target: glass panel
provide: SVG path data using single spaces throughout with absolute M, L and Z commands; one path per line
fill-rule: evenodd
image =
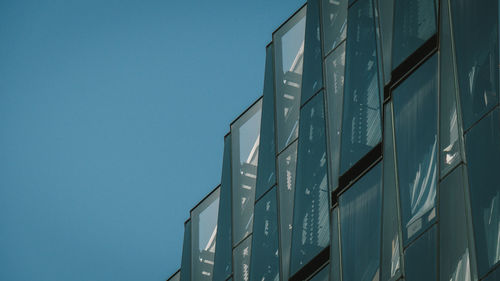
M 391 68 L 392 46 L 393 24 L 394 0 L 378 0 L 379 9 L 380 17 L 380 25 L 382 41 L 383 61 L 384 79 L 384 83 L 387 84 L 391 81 L 391 74 L 392 66 Z
M 392 107 L 391 103 L 387 103 L 384 107 L 384 127 L 383 168 L 383 213 L 382 236 L 381 277 L 382 280 L 388 280 L 401 276 L 401 257 L 402 249 L 400 233 L 400 217 L 398 203 L 398 196 L 397 192 L 395 158 L 393 136 L 393 120 Z
M 273 55 L 273 45 L 269 45 L 266 50 L 266 61 L 264 83 L 264 89 L 262 111 L 261 135 L 262 141 L 259 150 L 259 163 L 257 172 L 256 189 L 256 198 L 258 198 L 276 183 L 275 138 L 274 102 L 274 78 Z
M 500 186 L 498 183 L 498 169 L 500 161 L 500 110 L 497 108 L 472 128 L 466 135 L 466 148 L 468 163 L 468 171 L 472 212 L 478 269 L 480 276 L 481 277 L 496 264 L 500 261 Z
M 339 224 L 339 208 L 337 207 L 332 211 L 331 218 L 331 244 L 330 261 L 331 273 L 330 273 L 332 281 L 341 281 L 341 276 L 340 247 L 340 238 L 339 231 L 340 233 Z
M 301 103 L 302 105 L 308 101 L 315 93 L 323 87 L 323 59 L 321 45 L 320 18 L 320 13 L 319 0 L 308 0 L 307 3 L 306 30 L 305 36 L 304 59 L 303 75 L 301 93 Z
M 251 262 L 250 276 L 251 280 L 260 281 L 270 280 L 269 281 L 279 280 L 279 255 L 278 250 L 279 246 L 277 208 L 276 185 L 255 204 L 255 218 L 252 244 L 253 248 Z
M 345 49 L 345 43 L 343 43 L 325 59 L 326 69 L 326 97 L 328 120 L 329 146 L 330 176 L 330 181 L 331 191 L 337 190 L 338 183 L 340 164 L 340 145 L 341 137 L 342 111 L 344 88 Z
M 500 267 L 498 267 L 483 280 L 485 281 L 496 281 L 500 280 Z
M 329 281 L 329 269 L 330 267 L 331 266 L 327 265 L 321 269 L 315 276 L 310 279 L 310 281 Z
M 346 38 L 347 24 L 347 0 L 322 0 L 322 19 L 323 39 L 323 43 L 324 53 L 327 54 L 336 47 Z
M 393 70 L 397 67 L 415 51 L 436 33 L 436 17 L 434 0 L 399 0 L 395 2 L 394 25 L 394 34 L 392 60 Z
M 191 245 L 192 257 L 192 280 L 197 281 L 211 281 L 213 276 L 212 274 L 213 270 L 215 250 L 216 245 L 217 225 L 219 203 L 220 189 L 219 187 L 195 207 L 191 212 L 192 236 Z
M 180 281 L 180 270 L 178 271 L 168 279 L 166 280 L 169 281 Z
M 290 143 L 298 137 L 298 129 L 302 76 L 305 26 L 306 16 L 306 8 L 304 7 L 287 22 L 277 31 L 273 35 L 273 41 L 275 45 L 275 59 L 276 107 L 278 152 L 280 152 Z
M 224 148 L 223 163 L 221 183 L 220 199 L 218 215 L 216 244 L 215 259 L 213 274 L 213 280 L 225 280 L 232 272 L 232 264 L 231 221 L 231 143 L 231 135 L 227 135 L 224 140 Z
M 407 245 L 411 238 L 417 234 L 422 232 L 435 220 L 436 214 L 435 206 L 437 171 L 437 89 L 437 58 L 435 54 L 421 66 L 393 92 L 393 96 L 395 119 L 395 135 L 397 151 L 397 157 L 400 195 L 402 214 L 403 237 L 404 245 Z
M 461 0 L 451 0 L 454 38 L 457 61 L 457 69 L 462 109 L 464 128 L 467 129 L 498 103 L 498 1 L 494 0 L 479 1 Z
M 297 169 L 296 190 L 294 202 L 294 213 L 292 237 L 291 262 L 291 275 L 308 262 L 322 250 L 329 245 L 329 193 L 327 175 L 326 143 L 324 109 L 324 99 L 323 94 L 321 91 L 301 109 L 301 118 L 297 164 Z
M 467 227 L 466 212 L 466 208 L 464 194 L 466 192 L 464 172 L 464 165 L 457 168 L 442 181 L 440 185 L 440 229 L 439 233 L 440 255 L 440 280 L 455 281 L 460 281 L 471 280 L 471 276 L 467 235 L 468 231 Z
M 405 281 L 421 281 L 423 280 L 430 281 L 437 279 L 437 239 L 436 226 L 433 226 L 405 250 Z
M 191 281 L 191 221 L 189 220 L 185 223 L 184 227 L 185 227 L 184 233 L 183 248 L 181 266 L 181 273 L 180 280 L 183 281 Z
M 461 132 L 459 125 L 456 99 L 457 93 L 456 83 L 455 60 L 453 50 L 450 25 L 450 20 L 448 10 L 448 0 L 442 0 L 441 18 L 440 47 L 440 138 L 440 157 L 441 177 L 445 175 L 461 161 L 462 148 L 461 139 Z
M 379 271 L 381 214 L 381 187 L 382 165 L 379 163 L 360 179 L 343 194 L 339 197 L 342 259 L 342 269 L 343 281 L 367 281 L 378 280 Z
M 341 175 L 346 171 L 381 141 L 380 98 L 379 100 L 378 68 L 375 38 L 375 31 L 372 0 L 362 0 L 354 3 L 349 9 L 346 54 L 346 75 L 342 132 Z
M 295 183 L 297 156 L 297 140 L 278 156 L 279 178 L 279 185 L 280 231 L 281 253 L 282 270 L 283 280 L 288 280 L 289 274 L 292 229 L 294 205 Z
M 237 120 L 231 125 L 232 151 L 232 176 L 233 218 L 232 222 L 233 228 L 233 245 L 237 244 L 245 237 L 252 232 L 256 177 L 258 158 L 258 152 L 260 140 L 261 108 L 262 104 L 262 98 L 249 109 Z
M 233 250 L 233 254 L 234 274 L 233 276 L 234 280 L 249 281 L 249 269 L 251 254 L 251 250 L 252 234 L 244 240 Z

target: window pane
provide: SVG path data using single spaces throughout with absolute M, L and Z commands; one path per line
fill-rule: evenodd
M 306 8 L 304 7 L 291 19 L 277 31 L 273 36 L 275 55 L 276 95 L 277 140 L 278 144 L 278 152 L 280 152 L 290 143 L 298 137 L 298 129 L 302 75 L 304 44 L 304 39 L 306 15 Z
M 466 148 L 468 163 L 468 171 L 474 232 L 478 269 L 481 278 L 490 269 L 500 261 L 500 186 L 498 183 L 498 169 L 500 161 L 500 110 L 497 108 L 477 124 L 473 126 L 466 136 Z
M 275 280 L 279 280 L 279 259 L 278 250 L 279 246 L 278 235 L 277 208 L 276 191 L 276 187 L 273 187 L 270 191 L 263 196 L 255 205 L 255 218 L 252 244 L 253 248 L 251 260 L 251 267 L 250 276 L 251 280 L 260 281 L 267 280 L 271 281 Z
M 308 101 L 315 93 L 323 87 L 323 59 L 321 47 L 320 16 L 319 0 L 308 0 L 307 3 L 306 30 L 305 36 L 304 59 L 303 76 L 302 80 L 301 99 L 301 103 L 302 105 Z
M 345 50 L 345 43 L 343 43 L 325 59 L 326 69 L 326 96 L 328 120 L 329 145 L 330 177 L 330 184 L 332 191 L 337 189 L 338 183 L 340 164 L 340 146 L 341 136 L 342 114 L 344 87 Z
M 349 9 L 346 53 L 346 75 L 342 131 L 341 175 L 380 142 L 381 138 L 380 108 L 377 54 L 375 40 L 375 31 L 372 0 L 358 0 Z
M 392 46 L 393 24 L 394 0 L 378 0 L 379 9 L 380 15 L 380 25 L 382 41 L 383 59 L 384 79 L 384 83 L 387 84 L 391 81 L 391 74 L 392 66 L 391 68 Z
M 315 276 L 310 279 L 310 281 L 329 281 L 329 265 L 326 266 L 322 268 L 320 272 L 318 272 Z
M 420 281 L 424 280 L 428 281 L 437 280 L 437 275 L 436 269 L 437 261 L 437 236 L 436 225 L 427 231 L 405 250 L 405 281 Z
M 181 266 L 181 276 L 180 280 L 183 281 L 191 281 L 191 221 L 189 220 L 185 223 L 184 227 L 185 227 L 184 233 L 183 248 Z
M 330 261 L 331 273 L 330 273 L 332 281 L 340 281 L 341 279 L 340 272 L 341 274 L 340 250 L 340 233 L 339 222 L 339 208 L 337 207 L 331 212 L 331 244 Z
M 255 104 L 231 125 L 232 151 L 232 177 L 233 217 L 233 245 L 237 244 L 245 237 L 252 232 L 256 177 L 258 158 L 258 151 L 260 140 L 261 108 L 262 104 L 262 100 L 260 100 Z
M 251 250 L 252 234 L 244 240 L 233 250 L 234 267 L 234 271 L 233 280 L 249 281 L 249 269 L 251 254 Z
M 378 280 L 380 250 L 381 210 L 381 185 L 382 167 L 379 163 L 360 179 L 343 194 L 339 198 L 340 210 L 340 227 L 341 233 L 342 267 L 343 281 L 369 281 Z
M 393 57 L 392 65 L 394 70 L 398 66 L 415 51 L 436 33 L 436 17 L 434 0 L 399 0 L 395 2 L 394 25 L 394 38 L 392 51 Z
M 324 53 L 327 54 L 336 47 L 346 38 L 347 24 L 347 0 L 340 0 L 336 1 L 328 0 L 322 0 L 322 19 L 323 39 L 323 43 Z
M 419 68 L 393 92 L 393 96 L 395 119 L 395 135 L 397 151 L 397 156 L 400 196 L 402 213 L 403 240 L 405 245 L 418 233 L 423 232 L 434 220 L 436 216 L 435 206 L 437 171 L 436 153 L 437 143 L 437 56 L 434 55 Z
M 266 61 L 264 83 L 264 88 L 262 112 L 261 137 L 262 141 L 259 147 L 259 163 L 257 172 L 256 187 L 256 198 L 258 198 L 276 183 L 275 145 L 274 112 L 274 79 L 273 56 L 273 45 L 269 45 L 266 50 Z
M 216 243 L 215 260 L 213 273 L 213 280 L 225 280 L 232 272 L 232 264 L 231 221 L 231 151 L 231 135 L 227 135 L 224 140 L 224 148 L 223 163 L 221 185 L 219 209 L 218 213 L 217 232 Z
M 467 190 L 464 185 L 465 181 L 464 166 L 460 166 L 447 176 L 440 184 L 440 229 L 439 233 L 440 239 L 440 280 L 454 281 L 471 280 L 468 243 L 467 233 L 468 233 L 467 225 L 469 224 L 466 219 L 466 208 L 464 195 Z
M 500 267 L 498 267 L 483 280 L 485 281 L 496 281 L 500 280 Z
M 288 280 L 289 274 L 291 241 L 294 205 L 295 183 L 297 156 L 297 140 L 278 156 L 279 178 L 279 186 L 280 230 L 281 251 L 281 255 L 283 280 Z
M 464 128 L 467 129 L 498 103 L 498 7 L 498 1 L 494 0 L 477 1 L 463 0 L 451 0 L 451 4 L 456 55 L 457 59 L 457 69 L 462 109 Z
M 324 106 L 324 100 L 323 93 L 320 92 L 302 108 L 299 141 L 298 148 L 296 190 L 294 202 L 294 213 L 292 237 L 291 262 L 291 271 L 292 275 L 299 269 L 329 245 L 329 194 L 327 176 L 326 142 L 325 129 Z
M 191 244 L 192 256 L 192 280 L 196 280 L 211 281 L 213 269 L 217 230 L 217 225 L 219 202 L 220 188 L 219 187 L 195 207 L 191 212 L 192 236 Z

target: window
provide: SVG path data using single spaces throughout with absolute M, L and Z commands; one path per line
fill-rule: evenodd
M 184 228 L 185 228 L 184 233 L 183 247 L 182 254 L 181 269 L 181 273 L 180 280 L 183 281 L 191 281 L 191 221 L 189 220 L 185 223 Z
M 251 249 L 252 235 L 250 235 L 238 245 L 234 248 L 233 253 L 233 260 L 234 272 L 233 279 L 238 280 L 249 281 L 249 270 L 251 253 Z
M 437 230 L 435 225 L 420 237 L 405 250 L 405 281 L 419 281 L 423 280 L 430 281 L 437 279 Z
M 326 0 L 322 0 L 322 18 L 323 40 L 323 45 L 324 53 L 327 54 L 332 50 L 336 48 L 346 37 L 347 25 L 347 0 L 340 0 L 336 1 Z

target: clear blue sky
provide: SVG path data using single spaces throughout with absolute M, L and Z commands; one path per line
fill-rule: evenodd
M 34 1 L 2 0 L 0 7 L 0 280 L 11 281 L 25 280 L 54 281 L 164 280 L 180 266 L 184 221 L 188 218 L 190 209 L 220 182 L 224 133 L 228 132 L 230 122 L 261 94 L 264 74 L 265 47 L 275 29 L 306 1 L 305 0 L 207 1 L 88 1 Z

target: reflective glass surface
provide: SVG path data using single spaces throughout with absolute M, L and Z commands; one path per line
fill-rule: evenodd
M 292 275 L 301 267 L 308 262 L 322 250 L 329 245 L 329 194 L 327 172 L 326 142 L 324 108 L 324 100 L 323 93 L 320 92 L 303 107 L 301 111 L 300 135 L 298 141 L 297 173 L 293 223 L 294 227 L 292 232 L 291 264 L 290 266 Z
M 395 0 L 394 27 L 394 36 L 392 52 L 392 64 L 394 69 L 435 34 L 437 29 L 435 5 L 434 0 Z
M 395 138 L 396 142 L 400 201 L 401 199 L 402 218 L 403 240 L 405 245 L 417 234 L 422 232 L 435 220 L 436 214 L 435 204 L 437 179 L 437 58 L 435 54 L 422 65 L 408 78 L 393 91 L 394 112 L 395 120 Z
M 232 199 L 233 219 L 232 223 L 233 229 L 233 245 L 237 244 L 245 237 L 252 232 L 253 218 L 253 213 L 255 198 L 255 189 L 260 137 L 261 112 L 262 98 L 249 109 L 231 125 L 232 151 Z
M 329 281 L 329 265 L 328 265 L 324 267 L 317 273 L 317 274 L 310 279 L 310 281 Z
M 185 223 L 184 228 L 185 228 L 184 232 L 183 249 L 182 254 L 181 269 L 181 273 L 180 280 L 183 281 L 191 281 L 191 221 L 189 220 Z
M 166 280 L 169 281 L 180 281 L 180 271 L 177 272 L 168 279 Z
M 373 0 L 359 0 L 349 8 L 346 53 L 345 88 L 342 129 L 341 166 L 341 175 L 380 142 L 381 136 L 380 103 L 378 79 L 378 67 L 375 37 L 375 23 L 373 13 Z
M 288 280 L 289 274 L 291 241 L 294 205 L 295 184 L 297 156 L 297 140 L 284 150 L 278 157 L 279 177 L 279 200 L 280 232 L 281 254 L 283 280 Z
M 496 281 L 500 280 L 500 267 L 498 267 L 483 280 L 485 281 Z
M 347 0 L 322 0 L 322 22 L 323 42 L 323 46 L 324 54 L 327 54 L 336 47 L 346 38 L 347 24 Z
M 331 235 L 330 268 L 330 275 L 332 281 L 341 281 L 341 269 L 340 246 L 340 239 L 339 216 L 339 208 L 337 207 L 333 209 L 333 210 L 330 216 L 331 220 Z
M 500 188 L 498 174 L 500 159 L 500 109 L 497 108 L 478 123 L 466 134 L 466 149 L 468 164 L 468 174 L 470 190 L 470 196 L 472 211 L 478 270 L 480 277 L 487 273 L 487 271 L 500 261 Z
M 257 171 L 256 188 L 256 198 L 258 198 L 276 183 L 275 138 L 275 125 L 274 112 L 275 108 L 274 103 L 274 78 L 273 55 L 273 46 L 271 43 L 266 50 L 266 61 L 264 83 L 264 88 L 262 109 L 261 130 L 261 144 L 259 147 L 259 163 Z
M 340 197 L 339 201 L 340 207 L 340 217 L 342 268 L 343 281 L 367 281 L 378 280 L 379 271 L 381 218 L 381 189 L 382 165 L 379 163 L 360 179 L 344 193 Z
M 433 226 L 413 243 L 405 250 L 405 281 L 420 281 L 424 280 L 429 281 L 437 280 L 437 226 Z
M 391 79 L 391 73 L 392 69 L 391 65 L 392 51 L 393 20 L 394 6 L 394 0 L 378 0 L 379 9 L 380 17 L 380 26 L 382 42 L 383 63 L 384 77 L 384 83 L 387 84 Z
M 192 262 L 192 280 L 211 281 L 213 276 L 212 274 L 213 270 L 215 250 L 216 245 L 217 225 L 219 203 L 220 189 L 219 187 L 195 207 L 191 212 L 191 216 L 192 238 L 191 242 Z
M 253 247 L 251 258 L 250 280 L 258 281 L 270 281 L 279 280 L 279 257 L 278 216 L 278 209 L 276 195 L 276 185 L 255 204 L 254 214 L 255 212 L 254 230 L 252 235 L 253 239 L 252 243 Z
M 247 281 L 249 280 L 249 276 L 251 252 L 251 248 L 252 236 L 250 235 L 238 245 L 236 247 L 233 251 L 233 263 L 234 273 L 233 278 L 234 280 Z
M 323 60 L 321 44 L 320 17 L 320 0 L 308 0 L 307 3 L 306 30 L 305 37 L 304 60 L 301 95 L 301 103 L 302 105 L 308 101 L 317 91 L 323 87 Z
M 279 29 L 273 36 L 275 54 L 274 58 L 276 91 L 276 107 L 277 129 L 277 142 L 278 152 L 280 152 L 290 143 L 298 137 L 298 128 L 300 105 L 304 48 L 304 40 L 306 16 L 306 8 L 304 7 Z
M 340 164 L 340 150 L 342 118 L 342 112 L 344 88 L 345 51 L 345 43 L 343 43 L 325 59 L 326 73 L 326 98 L 328 126 L 330 177 L 330 186 L 332 191 L 338 187 L 338 183 Z
M 457 68 L 459 87 L 464 125 L 464 129 L 467 129 L 498 103 L 498 1 L 494 0 L 477 1 L 463 0 L 450 0 L 453 23 L 453 27 L 457 64 Z

